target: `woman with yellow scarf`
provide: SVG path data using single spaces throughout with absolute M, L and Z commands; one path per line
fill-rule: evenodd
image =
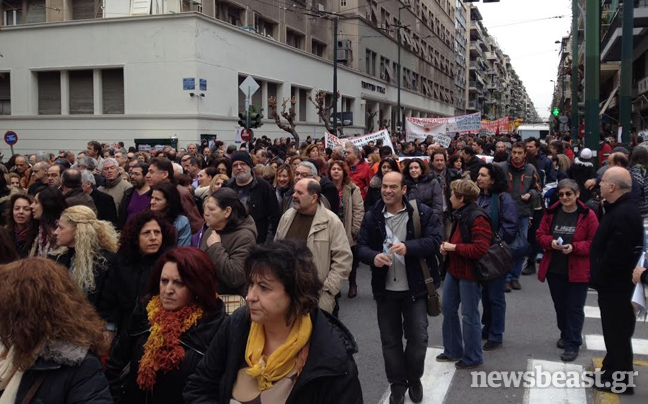
M 357 351 L 355 339 L 338 320 L 318 308 L 318 299 L 322 286 L 318 278 L 312 255 L 305 244 L 283 241 L 254 246 L 245 263 L 245 271 L 248 283 L 247 306 L 237 310 L 226 320 L 194 374 L 189 377 L 183 396 L 186 404 L 208 402 L 223 404 L 248 404 L 319 403 L 354 404 L 363 402 L 357 369 L 353 356 Z

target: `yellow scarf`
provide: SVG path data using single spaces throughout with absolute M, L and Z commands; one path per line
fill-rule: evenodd
M 310 338 L 312 330 L 312 323 L 309 315 L 306 315 L 296 320 L 286 341 L 274 352 L 269 357 L 263 354 L 263 350 L 265 346 L 265 337 L 263 325 L 252 322 L 246 348 L 245 359 L 250 368 L 246 370 L 247 374 L 257 379 L 259 390 L 264 391 L 273 387 L 273 383 L 284 378 L 294 369 L 296 357 L 308 342 Z

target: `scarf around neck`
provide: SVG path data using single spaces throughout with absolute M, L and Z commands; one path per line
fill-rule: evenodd
M 306 345 L 310 339 L 312 331 L 312 320 L 308 314 L 297 319 L 290 332 L 285 342 L 274 352 L 269 356 L 262 354 L 266 343 L 264 330 L 264 326 L 258 323 L 252 322 L 245 353 L 245 358 L 249 368 L 245 372 L 256 379 L 258 383 L 259 391 L 264 391 L 273 387 L 273 383 L 286 377 L 295 367 L 298 354 Z
M 17 369 L 13 364 L 14 352 L 14 348 L 7 349 L 0 343 L 0 389 L 3 393 L 0 397 L 0 404 L 13 404 L 16 400 L 18 390 L 23 374 L 23 372 Z
M 159 296 L 155 296 L 147 305 L 147 314 L 151 326 L 149 338 L 144 346 L 144 354 L 139 364 L 139 369 L 137 377 L 137 383 L 140 389 L 151 391 L 155 385 L 158 371 L 166 372 L 178 368 L 185 355 L 185 351 L 180 342 L 180 336 L 196 325 L 203 315 L 203 309 L 195 303 L 175 311 L 168 311 L 163 308 Z

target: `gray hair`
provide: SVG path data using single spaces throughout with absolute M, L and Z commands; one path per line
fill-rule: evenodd
M 302 166 L 307 168 L 310 170 L 312 178 L 318 175 L 318 171 L 314 164 L 310 162 L 306 161 L 303 161 L 299 163 L 298 166 Z
M 351 148 L 356 155 L 359 156 L 360 154 L 360 149 L 358 146 L 351 142 L 347 142 L 345 145 L 345 148 Z
M 43 151 L 39 151 L 35 156 L 36 163 L 37 162 L 50 162 L 50 154 Z
M 571 189 L 574 193 L 578 193 L 580 192 L 580 188 L 578 184 L 575 180 L 571 179 L 563 179 L 558 183 L 557 188 L 558 191 L 565 188 Z
M 106 163 L 113 163 L 119 170 L 119 162 L 114 158 L 108 158 L 104 159 L 99 170 L 103 172 L 104 167 Z
M 91 171 L 87 170 L 81 170 L 82 182 L 83 184 L 87 183 L 91 183 L 94 187 L 96 185 L 96 181 L 94 176 Z
M 39 167 L 45 171 L 47 171 L 50 167 L 50 166 L 49 162 L 42 161 L 40 162 L 36 162 L 38 163 L 34 164 L 34 168 L 38 165 Z
M 176 176 L 184 173 L 184 169 L 183 168 L 180 164 L 173 162 L 172 163 L 174 170 L 174 175 L 176 175 Z
M 88 156 L 84 157 L 78 158 L 76 164 L 78 168 L 79 165 L 87 167 L 88 170 L 93 171 L 96 167 L 96 160 L 91 157 Z

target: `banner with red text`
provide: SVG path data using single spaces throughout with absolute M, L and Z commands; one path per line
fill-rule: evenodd
M 395 151 L 389 133 L 386 129 L 384 129 L 377 132 L 361 136 L 349 138 L 340 138 L 327 132 L 325 134 L 325 147 L 330 147 L 332 148 L 337 145 L 343 145 L 347 142 L 350 142 L 359 147 L 361 147 L 372 141 L 376 144 L 378 140 L 382 140 L 383 146 L 389 146 L 395 154 Z
M 481 121 L 481 128 L 490 132 L 494 134 L 509 134 L 509 117 L 507 116 L 494 121 L 484 120 Z

